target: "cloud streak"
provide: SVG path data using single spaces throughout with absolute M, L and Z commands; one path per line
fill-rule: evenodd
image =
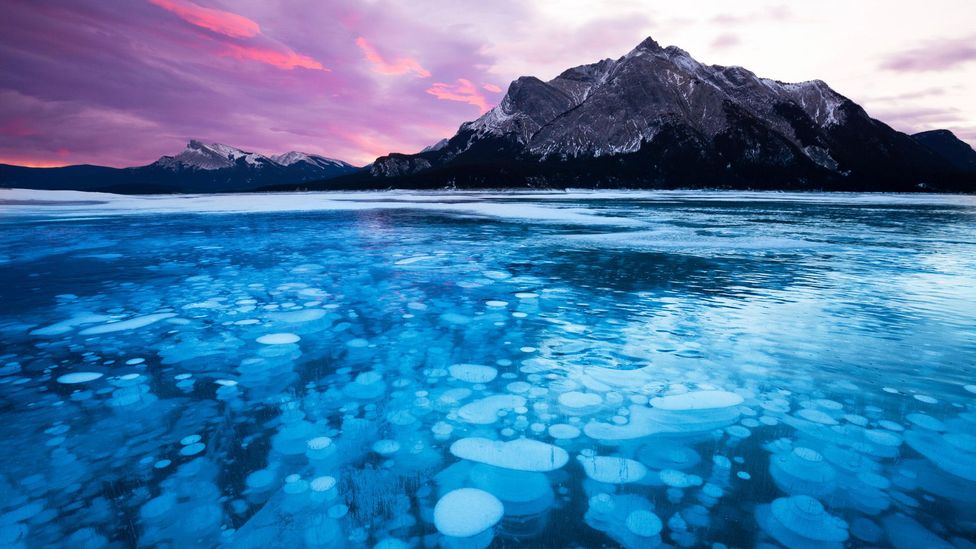
M 420 78 L 427 78 L 431 76 L 431 72 L 421 66 L 419 62 L 412 58 L 408 57 L 404 57 L 398 58 L 392 61 L 387 61 L 368 40 L 361 36 L 356 39 L 355 44 L 364 52 L 366 59 L 374 66 L 373 70 L 378 73 L 388 75 L 401 75 L 411 72 Z
M 471 81 L 463 78 L 458 78 L 456 83 L 452 84 L 441 82 L 434 83 L 431 87 L 426 90 L 427 93 L 436 97 L 440 100 L 454 101 L 469 104 L 478 108 L 480 114 L 487 112 L 491 107 L 485 97 Z
M 242 16 L 226 11 L 203 7 L 188 0 L 149 0 L 150 3 L 173 13 L 188 23 L 213 32 L 236 38 L 244 38 L 257 36 L 260 32 L 260 26 L 254 21 Z
M 963 38 L 930 42 L 926 46 L 897 53 L 886 60 L 881 65 L 883 69 L 901 72 L 927 72 L 944 71 L 957 68 L 961 65 L 976 61 L 976 35 Z
M 290 51 L 279 51 L 257 47 L 230 44 L 220 54 L 234 58 L 256 61 L 287 70 L 299 68 L 328 71 L 323 65 L 311 57 Z

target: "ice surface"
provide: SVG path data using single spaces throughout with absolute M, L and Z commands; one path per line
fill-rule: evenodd
M 968 364 L 975 362 L 976 279 L 976 201 L 965 196 L 685 192 L 371 193 L 137 197 L 0 190 L 0 303 L 0 386 L 5 444 L 0 446 L 0 546 L 376 547 L 707 547 L 970 546 L 976 500 L 976 390 Z M 448 494 L 467 489 L 489 494 L 502 508 L 491 521 L 466 520 L 463 515 L 495 505 L 439 505 Z M 436 517 L 438 508 L 460 514 L 469 537 L 446 535 Z

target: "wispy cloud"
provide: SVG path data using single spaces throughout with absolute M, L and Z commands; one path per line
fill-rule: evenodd
M 431 72 L 421 66 L 419 62 L 412 58 L 408 57 L 402 57 L 389 61 L 381 55 L 373 45 L 365 38 L 360 36 L 356 40 L 356 44 L 364 53 L 366 58 L 373 66 L 374 72 L 387 75 L 400 75 L 412 72 L 418 77 L 423 78 L 431 77 Z
M 200 6 L 188 0 L 148 0 L 153 4 L 173 13 L 185 21 L 196 26 L 231 37 L 238 38 L 254 37 L 260 34 L 260 26 L 254 21 L 240 15 L 231 12 Z
M 195 26 L 235 40 L 229 41 L 225 39 L 220 41 L 227 43 L 216 52 L 221 56 L 244 60 L 255 61 L 286 70 L 300 68 L 329 71 L 320 62 L 307 55 L 299 54 L 284 46 L 273 43 L 262 35 L 260 25 L 247 17 L 228 11 L 204 7 L 189 0 L 147 0 L 152 4 L 173 13 L 183 20 Z M 254 44 L 255 40 L 238 40 L 240 39 L 257 39 L 262 45 Z
M 455 84 L 451 84 L 440 82 L 435 83 L 425 91 L 441 100 L 455 101 L 469 104 L 477 107 L 482 114 L 491 108 L 485 97 L 473 83 L 467 79 L 459 78 Z
M 933 41 L 926 44 L 922 47 L 904 51 L 892 55 L 881 64 L 882 68 L 893 71 L 910 72 L 945 71 L 976 60 L 976 35 L 963 38 Z
M 323 65 L 311 57 L 288 50 L 280 51 L 252 46 L 244 46 L 230 43 L 220 54 L 238 59 L 253 60 L 287 70 L 299 68 L 328 71 Z

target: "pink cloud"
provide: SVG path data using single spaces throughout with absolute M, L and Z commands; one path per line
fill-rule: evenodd
M 890 57 L 882 64 L 882 68 L 894 71 L 911 72 L 939 71 L 951 69 L 963 64 L 976 61 L 976 35 L 964 38 L 943 40 L 930 42 L 923 47 L 898 53 Z
M 317 70 L 330 71 L 317 61 L 309 56 L 303 55 L 290 50 L 280 51 L 258 47 L 230 44 L 219 54 L 239 59 L 256 61 L 287 70 L 298 68 Z
M 356 39 L 356 44 L 364 53 L 368 61 L 374 65 L 374 72 L 387 75 L 400 75 L 412 72 L 421 78 L 426 78 L 431 76 L 430 72 L 422 66 L 415 59 L 408 57 L 403 57 L 390 61 L 386 60 L 370 42 L 361 36 Z
M 245 17 L 226 11 L 203 7 L 188 0 L 149 0 L 150 3 L 173 13 L 188 23 L 217 33 L 236 38 L 244 38 L 257 36 L 261 32 L 258 23 Z
M 482 87 L 487 91 L 494 93 L 499 93 L 503 90 L 500 87 L 494 84 L 489 83 L 485 83 Z
M 455 101 L 469 104 L 477 107 L 482 114 L 486 112 L 491 108 L 486 99 L 472 82 L 466 79 L 458 78 L 456 84 L 451 84 L 440 82 L 435 83 L 425 91 L 441 100 Z

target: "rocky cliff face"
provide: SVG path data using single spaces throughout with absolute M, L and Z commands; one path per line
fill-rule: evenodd
M 677 47 L 663 48 L 649 37 L 623 57 L 571 68 L 547 83 L 533 77 L 521 77 L 512 83 L 500 104 L 475 121 L 465 123 L 444 147 L 411 155 L 390 155 L 377 160 L 370 171 L 371 177 L 399 179 L 385 184 L 397 186 L 577 186 L 658 187 L 695 185 L 720 187 L 853 188 L 890 182 L 893 190 L 931 182 L 956 171 L 943 158 L 915 140 L 869 117 L 861 107 L 818 80 L 789 84 L 757 76 L 747 69 L 702 64 Z

